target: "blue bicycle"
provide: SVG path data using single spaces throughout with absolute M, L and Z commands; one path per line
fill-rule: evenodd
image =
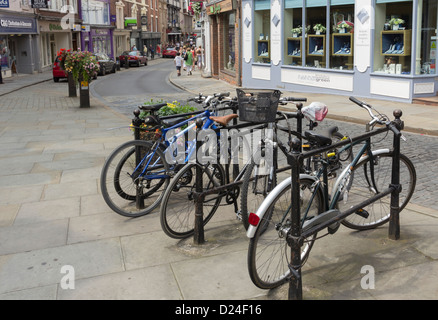
M 178 170 L 192 158 L 196 149 L 195 139 L 188 141 L 190 131 L 195 129 L 197 119 L 202 119 L 203 123 L 202 130 L 210 128 L 217 129 L 215 122 L 222 123 L 229 121 L 234 117 L 232 115 L 222 116 L 216 116 L 218 111 L 231 108 L 228 106 L 217 108 L 225 103 L 231 104 L 234 100 L 225 99 L 230 93 L 220 93 L 209 96 L 200 95 L 192 100 L 198 103 L 202 103 L 206 110 L 180 115 L 176 118 L 165 117 L 161 118 L 152 115 L 145 117 L 144 122 L 152 133 L 158 131 L 162 135 L 155 141 L 135 140 L 124 143 L 113 151 L 105 162 L 101 174 L 100 185 L 103 198 L 109 207 L 118 214 L 129 217 L 138 217 L 150 213 L 159 205 L 171 177 L 175 175 Z M 141 107 L 141 109 L 149 111 L 156 111 L 166 104 L 157 104 Z M 186 141 L 182 148 L 182 156 L 178 145 L 181 140 Z

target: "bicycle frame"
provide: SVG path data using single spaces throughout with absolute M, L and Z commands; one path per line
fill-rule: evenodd
M 218 128 L 214 125 L 214 121 L 210 120 L 211 113 L 209 110 L 205 110 L 205 111 L 191 118 L 185 120 L 175 125 L 168 128 L 162 128 L 162 139 L 155 142 L 152 148 L 152 151 L 147 154 L 147 156 L 140 160 L 134 171 L 134 173 L 143 165 L 146 160 L 147 162 L 139 176 L 144 178 L 148 180 L 168 178 L 171 176 L 168 174 L 159 174 L 145 175 L 150 167 L 151 161 L 160 145 L 161 142 L 167 147 L 164 152 L 172 151 L 170 147 L 176 143 L 179 137 L 183 136 L 197 125 L 195 121 L 186 128 L 173 136 L 174 137 L 170 141 L 165 138 L 167 133 L 172 130 L 182 127 L 190 122 L 200 118 L 205 121 L 202 129 L 213 128 L 213 129 Z M 192 141 L 188 141 L 188 147 L 184 161 L 186 164 L 192 155 L 196 150 L 196 138 Z M 160 159 L 157 159 L 152 165 L 152 167 L 155 166 Z

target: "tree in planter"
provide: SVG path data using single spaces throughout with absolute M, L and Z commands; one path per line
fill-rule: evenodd
M 81 97 L 80 100 L 80 107 L 90 107 L 89 88 L 89 83 L 92 78 L 96 76 L 99 70 L 99 64 L 94 57 L 91 52 L 85 51 L 77 51 L 75 52 L 69 52 L 66 56 L 64 60 L 64 65 L 67 72 L 71 73 L 76 86 L 81 81 L 80 92 Z

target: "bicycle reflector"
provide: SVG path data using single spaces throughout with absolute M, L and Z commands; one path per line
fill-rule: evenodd
M 252 226 L 257 226 L 260 220 L 260 217 L 256 215 L 257 214 L 251 212 L 248 219 L 249 224 L 254 225 Z

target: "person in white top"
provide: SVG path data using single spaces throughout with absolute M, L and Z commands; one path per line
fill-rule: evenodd
M 175 57 L 174 59 L 175 67 L 176 65 L 177 75 L 180 76 L 181 74 L 181 68 L 184 60 L 183 59 L 181 56 L 180 52 L 177 52 Z

